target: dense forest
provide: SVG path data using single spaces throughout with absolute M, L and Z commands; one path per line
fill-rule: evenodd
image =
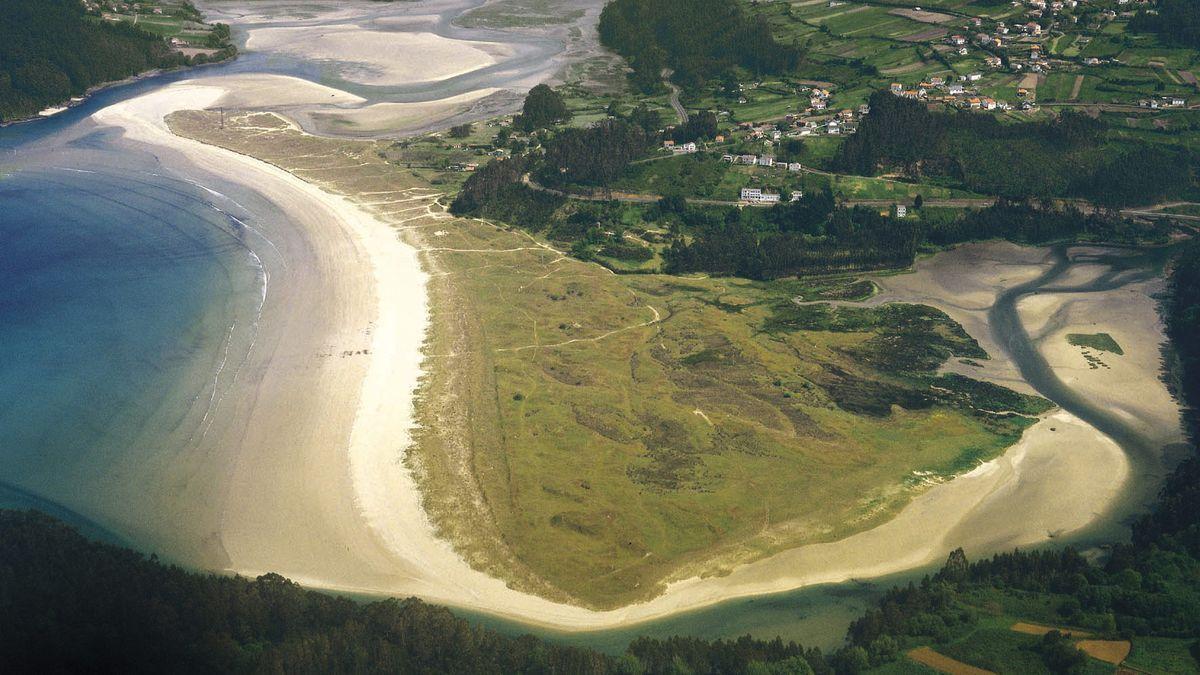
M 673 71 L 672 79 L 685 87 L 698 86 L 734 67 L 742 67 L 758 74 L 779 74 L 795 68 L 801 57 L 798 48 L 778 44 L 765 21 L 748 15 L 740 5 L 726 0 L 615 0 L 605 6 L 600 16 L 599 31 L 602 44 L 625 57 L 634 70 L 632 80 L 636 88 L 649 93 L 660 87 L 661 73 L 665 70 Z
M 874 208 L 837 206 L 831 192 L 809 194 L 797 201 L 763 209 L 730 210 L 723 219 L 713 219 L 711 208 L 691 209 L 682 217 L 693 237 L 677 237 L 664 255 L 668 273 L 698 272 L 737 276 L 762 280 L 801 275 L 897 268 L 911 265 L 920 249 L 999 238 L 1030 245 L 1065 240 L 1124 242 L 1166 241 L 1166 229 L 1137 225 L 1116 216 L 1084 213 L 1072 207 L 1059 208 L 1022 201 L 1001 200 L 989 208 L 963 212 L 948 218 L 899 219 L 886 216 Z
M 922 214 L 916 218 L 894 218 L 874 208 L 841 206 L 828 188 L 766 209 L 689 203 L 680 197 L 667 197 L 641 216 L 670 233 L 669 245 L 662 251 L 663 272 L 676 274 L 696 272 L 761 280 L 794 276 L 902 268 L 911 265 L 919 252 L 971 241 L 1002 239 L 1027 244 L 1075 241 L 1138 243 L 1164 243 L 1169 233 L 1165 224 L 1141 225 L 1107 212 L 1084 212 L 1072 206 L 1004 199 L 984 209 Z M 580 202 L 522 183 L 522 177 L 529 173 L 544 185 L 565 188 L 576 186 L 607 187 L 643 149 L 646 137 L 639 128 L 622 120 L 607 120 L 589 129 L 569 129 L 547 141 L 544 157 L 529 156 L 491 162 L 471 175 L 450 209 L 456 215 L 498 219 L 567 245 L 578 257 L 587 258 L 599 249 L 600 255 L 630 261 L 644 261 L 653 257 L 649 247 L 629 242 L 620 202 Z
M 1156 13 L 1141 11 L 1128 28 L 1133 31 L 1145 31 L 1158 33 L 1166 42 L 1189 48 L 1200 48 L 1200 5 L 1193 0 L 1159 0 Z
M 959 111 L 933 112 L 921 103 L 897 97 L 887 92 L 877 92 L 870 100 L 871 112 L 857 132 L 846 140 L 834 162 L 836 171 L 869 175 L 898 168 L 913 178 L 938 179 L 979 193 L 1019 199 L 1086 198 L 1106 207 L 1145 204 L 1192 193 L 1195 158 L 1187 149 L 1108 140 L 1104 123 L 1079 113 L 1066 112 L 1051 122 L 1004 123 L 991 116 Z
M 83 94 L 92 86 L 119 80 L 151 69 L 173 67 L 188 64 L 187 57 L 171 50 L 162 39 L 123 23 L 100 22 L 85 15 L 83 5 L 77 0 L 6 0 L 3 4 L 4 17 L 0 24 L 0 122 L 10 121 L 35 115 L 38 111 Z
M 835 208 L 831 194 L 816 194 L 788 204 L 776 206 L 766 213 L 765 222 L 759 221 L 759 210 L 730 209 L 721 217 L 715 217 L 711 210 L 692 209 L 683 216 L 695 236 L 688 241 L 678 236 L 664 254 L 666 271 L 670 273 L 705 272 L 716 275 L 741 277 L 761 280 L 800 275 L 855 271 L 908 266 L 916 254 L 919 234 L 913 221 L 891 219 L 870 208 Z
M 446 610 L 414 599 L 363 603 L 304 589 L 279 575 L 268 574 L 253 580 L 188 572 L 116 546 L 89 541 L 62 523 L 39 513 L 0 510 L 0 669 L 9 672 L 47 672 L 498 673 L 762 673 L 856 673 L 865 664 L 856 648 L 827 654 L 779 640 L 703 641 L 689 638 L 637 639 L 621 657 L 553 644 L 530 636 L 512 637 L 476 626 Z

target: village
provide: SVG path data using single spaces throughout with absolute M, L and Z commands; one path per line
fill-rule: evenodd
M 129 2 L 118 0 L 81 0 L 85 12 L 104 21 L 115 23 L 124 22 L 150 33 L 161 36 L 173 50 L 191 58 L 207 59 L 218 58 L 222 50 L 229 47 L 228 27 L 206 24 L 196 8 L 184 0 L 172 0 Z
M 812 74 L 781 78 L 744 76 L 690 92 L 678 109 L 669 102 L 666 87 L 659 93 L 629 97 L 596 97 L 567 88 L 563 90 L 581 126 L 644 105 L 664 116 L 657 152 L 632 163 L 639 167 L 613 188 L 635 196 L 681 193 L 710 202 L 767 205 L 796 200 L 824 183 L 834 183 L 843 198 L 893 204 L 891 216 L 903 218 L 916 193 L 902 181 L 877 179 L 846 179 L 827 172 L 827 160 L 846 139 L 855 135 L 871 110 L 866 98 L 880 90 L 939 109 L 994 115 L 1003 121 L 1019 123 L 1056 116 L 1073 105 L 1095 105 L 1100 112 L 1188 110 L 1190 98 L 1177 87 L 1138 98 L 1098 100 L 1091 83 L 1124 76 L 1132 52 L 1110 51 L 1099 54 L 1091 49 L 1115 33 L 1148 3 L 1141 0 L 1023 0 L 977 8 L 939 3 L 931 8 L 882 6 L 836 0 L 828 4 L 848 16 L 874 13 L 879 19 L 899 21 L 894 31 L 915 47 L 919 63 L 860 71 L 860 80 L 830 77 L 833 81 L 817 81 Z M 467 174 L 479 168 L 486 157 L 520 155 L 541 145 L 541 137 L 511 128 L 511 116 L 486 123 L 504 130 L 503 137 L 492 143 L 493 129 L 468 142 L 449 142 L 452 158 L 441 155 L 431 145 L 413 144 L 393 150 L 393 159 L 411 167 L 427 166 Z M 684 131 L 689 112 L 715 115 L 717 124 L 702 135 Z M 708 177 L 703 185 L 679 177 L 690 172 Z M 799 24 L 789 14 L 785 19 L 807 31 L 813 23 Z M 1181 69 L 1170 76 L 1187 81 L 1190 74 Z M 919 33 L 903 34 L 913 26 L 926 26 Z M 767 12 L 781 3 L 758 3 Z M 923 191 L 928 199 L 939 188 L 927 187 Z
M 978 16 L 945 24 L 959 29 L 932 46 L 936 58 L 944 63 L 952 75 L 926 77 L 918 82 L 893 82 L 890 86 L 891 93 L 906 98 L 940 104 L 966 110 L 1036 112 L 1038 104 L 1037 87 L 1049 73 L 1057 71 L 1079 73 L 1086 69 L 1123 65 L 1117 56 L 1085 56 L 1081 53 L 1092 42 L 1091 34 L 1103 33 L 1111 22 L 1130 19 L 1139 10 L 1149 6 L 1148 0 L 1115 0 L 1116 9 L 1104 7 L 1115 3 L 1090 0 L 1014 0 L 1010 5 L 1021 10 L 1007 21 Z M 1015 91 L 1016 100 L 1011 102 L 985 94 L 988 83 L 987 71 L 1001 74 L 1024 75 Z M 1174 95 L 1145 98 L 1137 102 L 1138 106 L 1151 109 L 1187 107 L 1186 97 Z M 961 64 L 979 62 L 984 69 L 960 74 Z M 1060 41 L 1071 42 L 1072 49 L 1059 49 Z M 925 11 L 916 6 L 911 12 L 918 13 Z M 926 12 L 923 16 L 944 16 Z M 1072 98 L 1080 93 L 1076 87 Z

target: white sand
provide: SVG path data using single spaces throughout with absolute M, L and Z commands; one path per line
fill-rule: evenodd
M 236 82 L 213 78 L 204 85 L 180 83 L 104 109 L 94 119 L 123 128 L 127 137 L 180 153 L 201 169 L 236 177 L 293 214 L 292 230 L 273 233 L 288 264 L 275 272 L 253 370 L 258 374 L 222 413 L 231 421 L 212 437 L 209 452 L 190 459 L 161 495 L 149 489 L 140 529 L 173 546 L 179 558 L 248 575 L 275 571 L 312 586 L 423 598 L 564 629 L 615 627 L 712 604 L 732 598 L 896 572 L 941 559 L 955 546 L 966 546 L 970 556 L 1035 543 L 1081 528 L 1107 509 L 1128 478 L 1128 465 L 1121 451 L 1094 429 L 1061 412 L 1032 427 L 1015 449 L 965 476 L 927 491 L 887 524 L 839 542 L 801 547 L 739 568 L 726 577 L 677 581 L 655 600 L 608 612 L 594 612 L 520 593 L 471 568 L 434 532 L 420 505 L 420 494 L 400 458 L 408 441 L 426 321 L 424 278 L 414 251 L 400 242 L 393 231 L 358 207 L 257 160 L 173 136 L 160 120 L 171 110 L 202 108 L 248 92 Z M 884 297 L 955 305 L 950 312 L 987 345 L 978 321 L 998 289 L 1033 276 L 1044 263 L 1038 250 L 968 249 L 951 266 L 935 260 L 919 273 L 885 279 Z M 371 354 L 339 359 L 342 350 L 364 350 Z
M 228 91 L 215 105 L 227 108 L 242 109 L 265 107 L 276 109 L 282 107 L 308 105 L 360 105 L 366 100 L 353 94 L 296 77 L 268 74 L 246 73 L 220 77 L 221 86 Z
M 310 61 L 326 61 L 332 63 L 340 76 L 348 81 L 377 86 L 401 85 L 446 80 L 496 63 L 498 57 L 511 56 L 511 47 L 496 43 L 456 40 L 425 32 L 378 31 L 352 25 L 256 28 L 249 32 L 246 44 L 248 50 L 280 53 Z
M 478 102 L 500 90 L 496 88 L 485 88 L 434 101 L 400 103 L 396 102 L 384 102 L 353 109 L 339 110 L 322 109 L 310 112 L 298 112 L 298 119 L 312 122 L 313 126 L 321 131 L 336 130 L 342 134 L 371 135 L 418 129 L 426 129 L 443 123 L 467 112 Z

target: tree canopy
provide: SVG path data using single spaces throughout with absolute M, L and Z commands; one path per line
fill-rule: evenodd
M 524 131 L 531 131 L 547 127 L 570 118 L 570 113 L 561 95 L 546 84 L 539 84 L 529 91 L 524 101 L 522 112 L 514 121 L 514 127 Z
M 778 74 L 794 68 L 800 60 L 800 49 L 778 43 L 764 19 L 749 17 L 739 4 L 730 0 L 613 0 L 602 10 L 599 25 L 601 42 L 627 59 L 634 70 L 633 82 L 642 91 L 651 91 L 658 87 L 663 70 L 671 70 L 675 81 L 687 87 L 696 86 L 734 66 L 740 66 L 758 74 Z
M 847 138 L 834 162 L 836 170 L 870 176 L 896 167 L 912 177 L 948 181 L 976 192 L 1016 199 L 1082 197 L 1110 207 L 1149 203 L 1192 192 L 1194 156 L 1186 149 L 1108 137 L 1106 125 L 1081 113 L 1065 112 L 1050 122 L 1003 123 L 992 116 L 958 111 L 932 112 L 923 104 L 880 91 L 870 97 L 871 112 L 854 135 Z
M 6 0 L 3 4 L 4 17 L 0 24 L 0 122 L 27 117 L 44 108 L 83 94 L 91 87 L 107 82 L 119 80 L 150 69 L 183 65 L 187 58 L 171 50 L 162 39 L 123 23 L 89 21 L 79 0 Z

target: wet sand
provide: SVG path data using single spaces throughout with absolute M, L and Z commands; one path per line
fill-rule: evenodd
M 285 113 L 308 132 L 329 137 L 400 137 L 464 122 L 474 122 L 519 110 L 526 92 L 536 84 L 557 81 L 568 67 L 596 58 L 612 59 L 599 46 L 594 26 L 603 3 L 598 0 L 551 0 L 540 10 L 518 4 L 503 8 L 500 26 L 460 25 L 455 22 L 477 8 L 494 8 L 482 0 L 425 0 L 421 3 L 313 0 L 300 5 L 286 0 L 204 0 L 197 5 L 211 21 L 229 22 L 245 54 L 264 59 L 264 68 L 297 70 L 358 101 L 334 100 L 287 104 L 264 97 L 258 107 Z M 546 23 L 539 11 L 548 11 L 552 20 Z

